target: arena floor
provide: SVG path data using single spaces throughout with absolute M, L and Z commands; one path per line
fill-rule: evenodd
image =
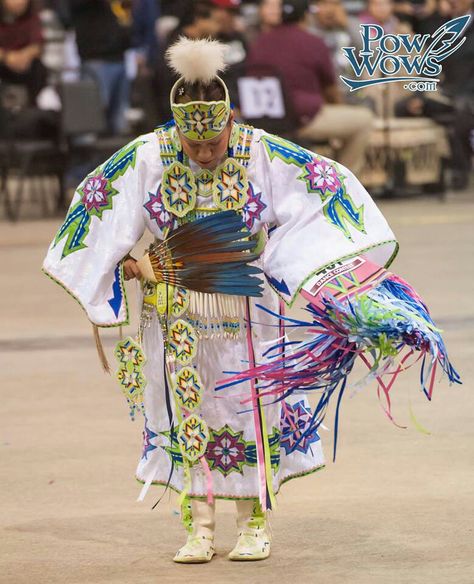
M 0 336 L 2 385 L 0 524 L 0 583 L 10 584 L 249 583 L 297 582 L 303 584 L 473 584 L 474 580 L 473 518 L 474 514 L 474 393 L 471 386 L 474 373 L 474 200 L 467 196 L 450 197 L 447 203 L 431 200 L 385 202 L 381 205 L 402 245 L 395 269 L 419 289 L 443 329 L 452 360 L 464 378 L 464 385 L 449 387 L 444 381 L 437 385 L 430 405 L 420 392 L 414 370 L 405 375 L 394 392 L 394 412 L 398 423 L 409 425 L 407 430 L 398 429 L 384 417 L 372 386 L 343 403 L 337 464 L 331 464 L 332 431 L 322 432 L 328 463 L 323 472 L 285 484 L 272 517 L 274 540 L 271 558 L 265 562 L 240 564 L 229 562 L 225 556 L 235 543 L 233 503 L 218 504 L 217 557 L 208 565 L 180 566 L 170 560 L 185 538 L 175 508 L 175 495 L 167 496 L 154 511 L 150 510 L 162 489 L 152 488 L 144 504 L 135 502 L 140 488 L 133 475 L 141 450 L 141 421 L 129 422 L 126 404 L 112 378 L 101 373 L 87 320 L 72 299 L 40 273 L 40 264 L 58 221 L 37 221 L 0 225 L 2 291 Z M 432 434 L 419 433 L 410 420 L 410 402 L 418 422 Z M 110 352 L 117 332 L 107 331 L 106 346 Z

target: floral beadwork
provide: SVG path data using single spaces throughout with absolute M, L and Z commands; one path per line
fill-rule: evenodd
M 184 367 L 176 374 L 175 381 L 175 391 L 178 402 L 180 406 L 190 412 L 196 409 L 201 403 L 203 387 L 199 376 L 196 370 L 190 367 Z
M 169 329 L 169 349 L 176 360 L 182 365 L 186 365 L 191 362 L 195 355 L 197 348 L 197 337 L 196 332 L 190 324 L 179 318 Z
M 257 465 L 257 451 L 255 441 L 245 441 L 243 437 L 243 431 L 235 431 L 227 424 L 220 429 L 210 429 L 210 437 L 206 453 L 206 459 L 208 460 L 211 470 L 217 470 L 226 477 L 233 472 L 243 473 L 244 466 L 248 466 L 253 467 Z M 273 428 L 271 433 L 268 437 L 270 456 L 270 465 L 275 471 L 278 469 L 280 461 L 280 452 L 279 447 L 280 433 L 278 429 Z
M 211 470 L 218 471 L 225 476 L 235 472 L 242 474 L 246 466 L 254 468 L 257 464 L 257 451 L 255 441 L 244 441 L 242 431 L 234 431 L 230 426 L 226 425 L 219 429 L 209 428 L 209 438 L 205 455 Z M 165 431 L 160 433 L 169 444 L 162 446 L 174 464 L 178 466 L 183 464 L 183 458 L 178 439 L 178 427 L 174 426 L 171 431 Z M 280 462 L 280 431 L 274 427 L 268 437 L 270 453 L 270 462 L 272 469 L 277 472 Z M 242 452 L 244 457 L 242 461 Z
M 131 337 L 127 337 L 116 344 L 115 355 L 119 363 L 119 367 L 117 371 L 116 376 L 121 386 L 122 391 L 126 398 L 130 408 L 130 415 L 134 420 L 135 411 L 138 407 L 144 413 L 143 399 L 146 383 L 146 379 L 142 373 L 142 369 L 146 362 L 145 356 L 140 346 Z
M 181 447 L 183 456 L 190 462 L 194 462 L 205 454 L 209 438 L 209 430 L 206 423 L 200 416 L 192 415 L 181 422 L 178 433 L 178 441 Z
M 206 459 L 208 460 L 211 470 L 219 470 L 225 477 L 233 471 L 243 474 L 243 465 L 248 461 L 245 453 L 247 444 L 243 439 L 243 431 L 235 432 L 226 424 L 220 431 L 212 430 L 206 454 Z
M 149 197 L 148 201 L 143 205 L 149 214 L 151 220 L 154 220 L 162 231 L 166 229 L 172 230 L 177 227 L 177 222 L 175 218 L 164 206 L 161 193 L 161 188 L 159 187 L 156 193 L 148 192 Z
M 341 176 L 338 172 L 334 164 L 331 164 L 323 158 L 314 157 L 311 161 L 305 164 L 303 173 L 300 178 L 301 178 L 307 182 L 308 191 L 313 192 L 319 192 L 323 199 L 336 193 L 341 186 Z
M 249 185 L 245 168 L 233 159 L 228 159 L 216 169 L 214 177 L 213 198 L 215 205 L 222 210 L 238 210 L 242 209 L 247 200 Z
M 165 169 L 163 174 L 161 188 L 162 198 L 165 209 L 177 217 L 183 217 L 194 208 L 196 201 L 196 184 L 194 176 L 190 169 L 179 162 L 175 162 Z
M 338 169 L 338 165 L 334 162 L 323 158 L 291 142 L 276 136 L 268 135 L 261 138 L 270 160 L 279 159 L 285 163 L 294 165 L 302 170 L 301 174 L 296 178 L 306 183 L 308 193 L 315 193 L 319 194 L 323 203 L 322 211 L 328 223 L 339 229 L 347 239 L 353 240 L 349 225 L 361 233 L 366 233 L 364 222 L 364 205 L 357 206 L 353 199 L 347 191 L 345 182 L 346 176 Z
M 81 199 L 88 213 L 95 213 L 99 214 L 102 208 L 110 208 L 110 196 L 112 195 L 112 191 L 109 186 L 109 183 L 103 175 L 99 173 L 98 175 L 88 177 L 83 186 L 78 190 L 83 194 Z
M 247 199 L 242 209 L 242 216 L 245 223 L 248 228 L 252 229 L 256 221 L 261 220 L 262 214 L 267 207 L 262 200 L 262 193 L 260 192 L 256 193 L 251 183 L 249 183 L 249 186 Z
M 298 440 L 302 437 L 308 428 L 312 418 L 311 410 L 305 404 L 303 400 L 292 405 L 286 401 L 282 403 L 281 418 L 281 437 L 280 446 L 285 449 L 286 455 L 296 451 L 306 454 L 311 444 L 320 440 L 318 433 L 315 430 L 307 435 L 297 444 Z
M 78 201 L 72 205 L 63 223 L 56 234 L 53 246 L 54 248 L 61 240 L 66 239 L 62 252 L 61 259 L 86 247 L 85 241 L 90 229 L 92 216 L 102 220 L 103 211 L 112 210 L 114 197 L 118 194 L 118 190 L 113 187 L 115 180 L 124 175 L 128 169 L 135 167 L 137 149 L 146 141 L 136 140 L 118 151 L 84 180 L 77 190 L 77 193 L 80 197 Z

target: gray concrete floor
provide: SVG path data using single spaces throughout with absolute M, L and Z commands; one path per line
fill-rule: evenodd
M 104 375 L 98 364 L 87 320 L 72 299 L 40 273 L 40 264 L 59 221 L 24 222 L 16 225 L 0 224 L 1 289 L 0 336 L 2 387 L 0 522 L 0 582 L 9 584 L 104 583 L 273 583 L 277 581 L 326 584 L 472 584 L 474 580 L 473 518 L 474 514 L 474 395 L 471 388 L 474 369 L 474 291 L 473 262 L 474 200 L 467 195 L 449 198 L 445 203 L 429 199 L 388 202 L 381 205 L 400 240 L 401 251 L 394 269 L 419 289 L 443 328 L 452 360 L 463 376 L 464 386 L 449 387 L 444 381 L 436 385 L 433 403 L 427 403 L 418 388 L 416 372 L 407 372 L 394 391 L 394 412 L 398 422 L 408 424 L 408 430 L 397 429 L 385 419 L 372 386 L 343 403 L 338 460 L 320 473 L 285 484 L 272 517 L 274 540 L 272 557 L 263 563 L 233 564 L 224 557 L 234 544 L 234 510 L 231 501 L 218 504 L 217 556 L 210 565 L 180 566 L 170 560 L 185 536 L 176 513 L 175 496 L 166 497 L 156 510 L 149 510 L 162 489 L 152 491 L 145 503 L 135 503 L 139 490 L 133 474 L 141 451 L 141 421 L 129 423 L 126 404 L 113 379 Z M 432 433 L 420 434 L 409 420 L 410 402 L 419 422 Z M 332 431 L 322 433 L 328 460 L 332 450 Z M 107 331 L 106 343 L 110 355 L 115 333 Z

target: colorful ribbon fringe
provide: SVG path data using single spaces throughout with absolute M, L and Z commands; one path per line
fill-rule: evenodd
M 412 287 L 399 277 L 391 274 L 383 281 L 363 294 L 339 300 L 327 293 L 320 306 L 309 304 L 306 309 L 312 316 L 311 322 L 280 316 L 287 328 L 301 328 L 310 336 L 310 340 L 278 342 L 264 353 L 265 362 L 255 365 L 240 373 L 228 372 L 231 376 L 220 382 L 217 391 L 248 381 L 255 383 L 259 399 L 272 396 L 278 401 L 299 390 L 321 390 L 321 396 L 315 408 L 311 422 L 298 442 L 318 429 L 322 422 L 333 394 L 337 394 L 335 421 L 334 460 L 336 455 L 339 412 L 348 377 L 358 356 L 366 363 L 370 370 L 367 376 L 356 385 L 361 386 L 373 379 L 378 380 L 378 393 L 385 401 L 383 407 L 386 414 L 392 422 L 390 392 L 399 374 L 421 359 L 420 384 L 425 396 L 431 401 L 437 365 L 444 371 L 450 383 L 461 383 L 460 377 L 450 362 L 440 331 L 435 325 L 424 303 Z M 264 307 L 259 305 L 260 310 L 271 312 Z M 409 364 L 409 359 L 416 356 L 414 362 Z

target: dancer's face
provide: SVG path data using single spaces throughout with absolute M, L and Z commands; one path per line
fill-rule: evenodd
M 229 121 L 222 133 L 215 138 L 202 142 L 190 140 L 185 137 L 181 132 L 179 132 L 180 140 L 185 154 L 202 168 L 213 170 L 221 163 L 226 156 L 229 142 L 233 119 L 232 113 Z

